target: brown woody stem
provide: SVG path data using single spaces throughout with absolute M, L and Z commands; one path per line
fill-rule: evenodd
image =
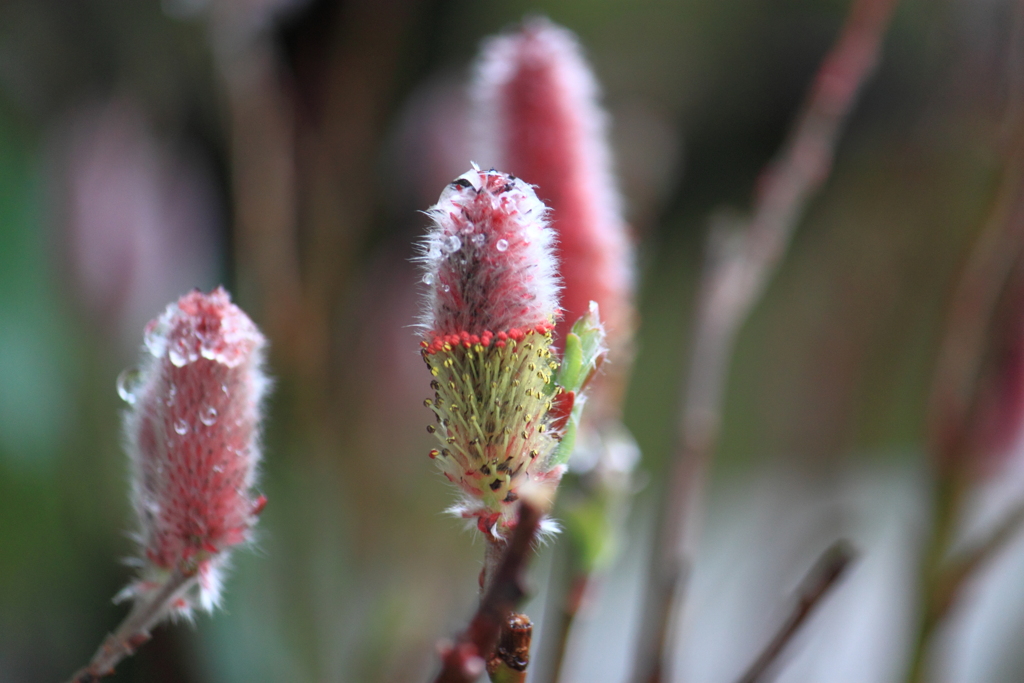
M 542 513 L 538 507 L 525 499 L 520 503 L 519 520 L 502 557 L 493 572 L 485 571 L 485 590 L 478 608 L 466 629 L 451 646 L 444 648 L 441 670 L 435 679 L 435 683 L 473 683 L 484 670 L 487 661 L 495 651 L 502 630 L 507 627 L 509 617 L 525 595 L 522 576 L 532 551 L 533 543 L 539 529 Z
M 170 614 L 176 601 L 193 585 L 197 578 L 196 573 L 186 573 L 176 568 L 158 591 L 150 596 L 136 600 L 130 612 L 115 632 L 107 636 L 87 666 L 79 671 L 70 679 L 69 683 L 91 683 L 113 673 L 114 669 L 120 661 L 134 653 L 139 647 L 150 639 L 152 629 Z

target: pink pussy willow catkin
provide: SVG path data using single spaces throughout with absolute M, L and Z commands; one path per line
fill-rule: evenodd
M 139 521 L 144 568 L 140 578 L 126 593 L 137 598 L 158 587 L 164 577 L 174 570 L 199 575 L 199 604 L 209 610 L 219 598 L 220 576 L 228 549 L 247 540 L 266 499 L 253 492 L 260 454 L 261 403 L 269 385 L 262 368 L 266 340 L 246 314 L 233 304 L 223 287 L 206 294 L 195 290 L 171 305 L 146 327 L 143 360 L 135 384 L 125 395 L 132 407 L 126 414 L 125 429 L 133 473 L 133 502 Z M 177 606 L 184 610 L 194 606 L 187 602 Z
M 542 18 L 532 18 L 516 31 L 487 40 L 477 63 L 473 91 L 475 125 L 478 142 L 478 160 L 507 170 L 535 186 L 538 197 L 551 209 L 551 224 L 557 235 L 559 247 L 559 269 L 564 285 L 561 303 L 565 316 L 556 329 L 556 339 L 561 341 L 577 318 L 587 313 L 591 300 L 598 303 L 613 355 L 621 359 L 620 349 L 627 345 L 632 331 L 633 249 L 622 214 L 620 197 L 613 178 L 605 114 L 598 103 L 599 88 L 573 33 Z
M 475 518 L 479 529 L 493 538 L 503 538 L 515 521 L 514 503 L 526 482 L 556 484 L 564 468 L 549 463 L 567 416 L 561 398 L 565 396 L 553 381 L 558 364 L 551 350 L 553 329 L 559 315 L 558 300 L 559 285 L 553 251 L 554 234 L 544 218 L 546 210 L 529 185 L 509 174 L 474 168 L 450 183 L 429 213 L 435 222 L 422 245 L 423 282 L 427 285 L 422 354 L 433 377 L 434 396 L 425 400 L 437 418 L 427 429 L 439 439 L 440 447 L 430 452 L 447 478 L 461 489 L 465 500 L 453 510 L 467 518 Z

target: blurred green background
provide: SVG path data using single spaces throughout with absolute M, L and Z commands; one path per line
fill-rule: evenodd
M 435 665 L 435 642 L 456 632 L 474 606 L 482 545 L 444 512 L 453 495 L 428 458 L 427 378 L 412 325 L 419 306 L 412 246 L 427 224 L 422 214 L 447 182 L 469 166 L 463 85 L 480 40 L 538 12 L 578 33 L 604 89 L 619 176 L 639 250 L 640 339 L 625 416 L 643 451 L 640 480 L 660 483 L 672 440 L 697 275 L 710 216 L 724 208 L 746 211 L 757 174 L 781 143 L 815 68 L 837 34 L 848 3 L 828 0 L 579 0 L 489 3 L 454 0 L 167 0 L 161 2 L 2 0 L 0 4 L 0 682 L 57 682 L 81 666 L 126 609 L 109 601 L 132 575 L 118 560 L 134 554 L 115 377 L 136 362 L 143 324 L 188 289 L 224 283 L 270 338 L 276 390 L 270 402 L 261 488 L 269 499 L 255 546 L 235 553 L 223 611 L 165 628 L 115 675 L 115 681 L 423 681 Z M 899 5 L 877 75 L 867 86 L 841 141 L 833 175 L 809 209 L 780 272 L 742 332 L 730 379 L 705 539 L 719 583 L 695 585 L 694 607 L 679 635 L 704 632 L 709 647 L 684 653 L 679 667 L 694 681 L 728 680 L 752 654 L 823 537 L 856 532 L 867 508 L 871 529 L 906 529 L 875 546 L 865 531 L 866 559 L 902 549 L 860 585 L 897 596 L 874 617 L 900 635 L 910 595 L 892 588 L 906 573 L 918 518 L 926 399 L 949 293 L 991 202 L 1000 167 L 1000 123 L 1007 103 L 1012 1 L 907 0 Z M 625 680 L 655 485 L 638 493 L 624 549 L 578 651 L 580 680 Z M 817 681 L 889 680 L 904 654 L 866 641 L 849 644 L 847 660 L 866 663 L 861 673 L 827 669 L 836 652 L 823 643 Z M 962 654 L 964 680 L 1020 680 L 1019 637 L 988 638 L 986 656 Z M 1023 602 L 1006 599 L 992 622 L 998 633 L 1019 633 Z M 550 550 L 534 566 L 533 581 L 542 597 Z M 715 631 L 701 628 L 703 614 L 738 620 Z M 757 545 L 733 529 L 763 528 Z M 824 511 L 816 524 L 793 522 Z

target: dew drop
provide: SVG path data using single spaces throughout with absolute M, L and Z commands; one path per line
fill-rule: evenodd
M 450 291 L 450 286 L 446 284 L 442 285 L 442 290 L 447 293 L 448 292 Z
M 200 412 L 200 421 L 207 426 L 211 426 L 217 422 L 218 412 L 213 406 L 205 406 Z
M 184 419 L 180 419 L 175 422 L 173 427 L 175 432 L 179 435 L 184 435 L 188 433 L 189 429 L 188 423 Z
M 471 237 L 470 240 L 474 246 L 478 247 L 482 247 L 486 240 L 486 236 L 482 234 L 476 234 Z
M 434 281 L 434 274 L 427 272 L 422 276 L 422 280 L 423 284 L 428 285 L 432 285 Z
M 448 253 L 453 253 L 459 250 L 462 245 L 461 239 L 455 235 L 451 235 L 444 239 L 444 248 Z
M 119 397 L 124 401 L 130 405 L 134 405 L 136 401 L 136 392 L 141 376 L 140 370 L 133 368 L 129 368 L 122 371 L 118 376 L 116 382 L 116 386 Z
M 151 355 L 158 358 L 162 357 L 165 351 L 167 340 L 166 335 L 156 329 L 157 326 L 148 326 L 144 333 L 144 345 Z
M 224 470 L 224 466 L 220 465 L 216 465 L 211 469 L 216 473 L 222 473 Z
M 182 367 L 188 363 L 188 359 L 187 355 L 182 353 L 177 347 L 173 347 L 168 352 L 168 357 L 172 364 L 177 367 Z
M 500 239 L 495 243 L 495 248 L 500 252 L 505 252 L 508 248 L 509 244 L 506 239 Z
M 180 338 L 171 343 L 167 351 L 167 355 L 172 364 L 178 367 L 182 367 L 199 359 L 199 355 L 194 348 L 190 348 L 190 341 L 184 338 Z

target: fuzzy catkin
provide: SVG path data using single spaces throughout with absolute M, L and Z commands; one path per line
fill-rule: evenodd
M 615 350 L 628 346 L 633 326 L 634 255 L 613 173 L 607 130 L 607 118 L 599 103 L 599 87 L 574 34 L 542 17 L 533 17 L 516 30 L 486 40 L 476 63 L 472 93 L 477 159 L 507 170 L 535 186 L 537 195 L 551 209 L 551 221 L 559 242 L 559 269 L 564 285 L 561 302 L 564 315 L 556 330 L 556 340 L 564 339 L 574 321 L 587 313 L 591 300 L 598 303 L 608 334 L 608 345 Z
M 125 416 L 126 440 L 132 466 L 133 503 L 138 518 L 143 567 L 141 578 L 126 591 L 135 598 L 160 585 L 160 578 L 175 570 L 199 575 L 199 604 L 208 610 L 218 601 L 221 571 L 229 548 L 247 540 L 265 499 L 253 492 L 260 455 L 261 404 L 269 385 L 262 368 L 266 340 L 246 314 L 234 305 L 223 287 L 206 294 L 195 290 L 172 304 L 146 327 L 142 363 L 135 383 L 124 395 L 131 405 Z
M 451 183 L 428 213 L 435 221 L 422 245 L 423 282 L 427 287 L 423 326 L 426 332 L 421 350 L 432 377 L 433 396 L 425 401 L 437 420 L 426 429 L 437 437 L 441 446 L 429 452 L 447 478 L 461 489 L 463 500 L 452 511 L 475 522 L 480 531 L 495 538 L 504 538 L 514 521 L 514 505 L 526 484 L 556 485 L 564 468 L 548 462 L 561 437 L 560 404 L 566 396 L 553 380 L 559 364 L 551 350 L 553 329 L 558 316 L 558 282 L 553 254 L 554 236 L 545 219 L 545 209 L 529 185 L 509 174 L 474 168 Z

